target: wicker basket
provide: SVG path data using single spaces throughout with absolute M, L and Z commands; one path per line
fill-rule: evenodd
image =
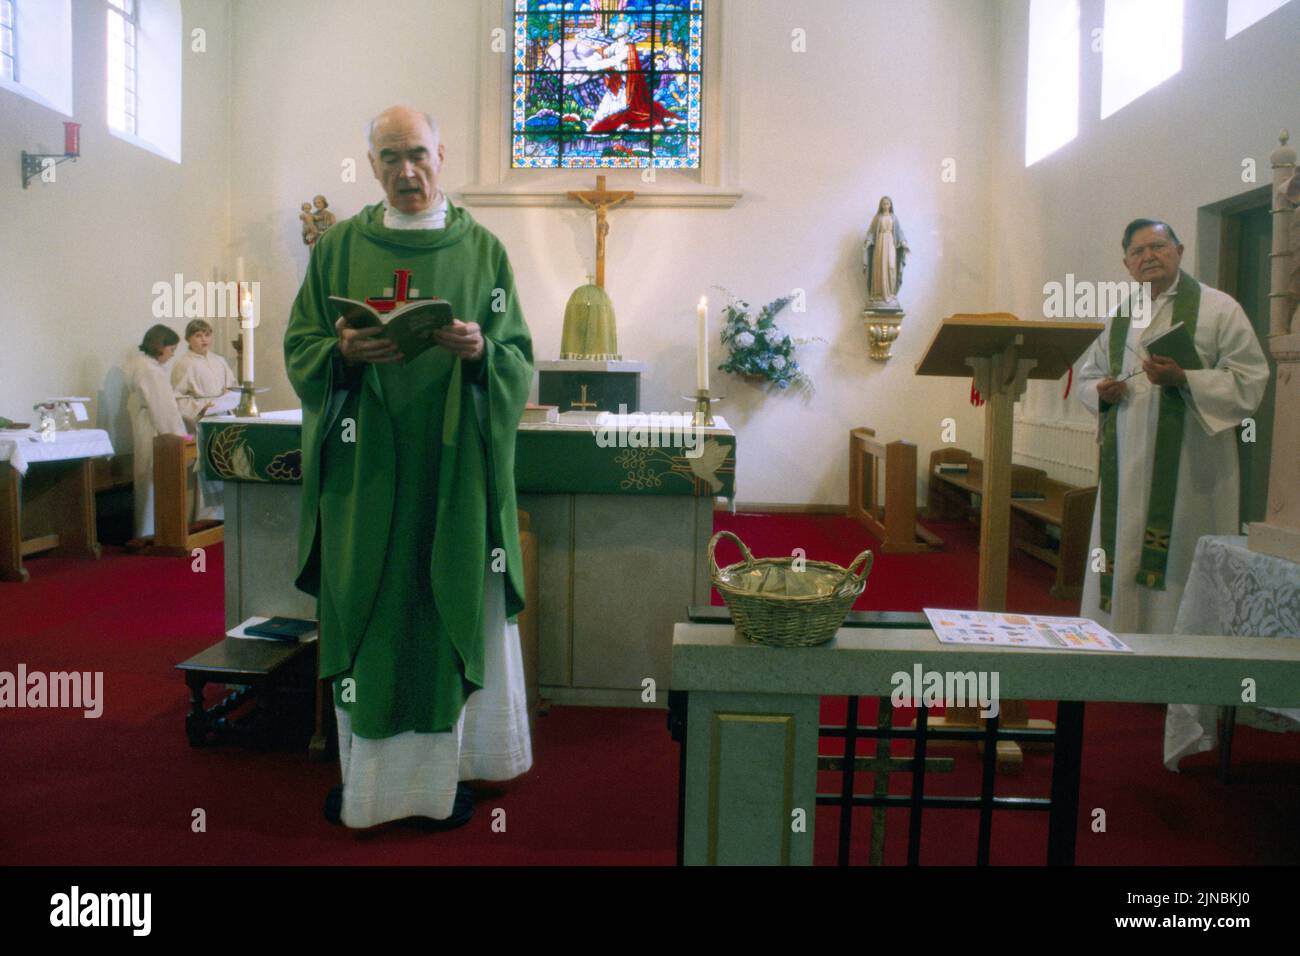
M 752 641 L 773 646 L 810 646 L 824 643 L 833 637 L 859 595 L 864 591 L 874 556 L 869 549 L 860 553 L 847 569 L 831 562 L 806 560 L 802 571 L 794 572 L 792 557 L 755 559 L 743 542 L 732 532 L 720 531 L 708 543 L 708 558 L 713 586 L 717 588 L 731 612 L 736 631 Z M 722 537 L 733 540 L 744 556 L 744 561 L 720 569 L 715 559 L 715 548 Z M 791 594 L 782 589 L 792 573 L 798 573 L 801 593 Z M 776 586 L 768 590 L 758 590 L 762 586 L 774 582 Z

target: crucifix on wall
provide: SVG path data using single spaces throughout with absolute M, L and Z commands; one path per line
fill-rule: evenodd
M 609 226 L 606 215 L 608 210 L 634 198 L 636 193 L 632 191 L 607 191 L 605 187 L 606 179 L 605 175 L 597 175 L 597 190 L 579 191 L 570 191 L 566 194 L 571 199 L 577 200 L 596 212 L 596 266 L 595 285 L 603 289 L 605 280 L 605 258 L 606 240 L 609 230 Z

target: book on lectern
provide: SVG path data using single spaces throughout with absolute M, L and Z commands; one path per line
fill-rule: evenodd
M 329 296 L 330 300 L 335 306 L 349 328 L 358 329 L 380 326 L 383 330 L 379 337 L 390 339 L 402 354 L 404 361 L 409 361 L 435 345 L 434 332 L 451 324 L 454 318 L 452 306 L 447 300 L 436 298 L 415 300 L 404 304 L 385 314 L 367 303 L 338 296 Z
M 1172 358 L 1184 370 L 1199 370 L 1205 368 L 1195 347 L 1192 335 L 1183 323 L 1179 322 L 1164 332 L 1147 342 L 1143 343 L 1148 353 Z

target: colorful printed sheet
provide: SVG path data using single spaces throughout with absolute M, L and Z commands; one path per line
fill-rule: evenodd
M 1128 647 L 1113 634 L 1090 619 L 1019 614 L 1000 612 L 986 612 L 924 608 L 925 612 L 941 643 L 1057 649 L 1132 652 L 1132 648 Z

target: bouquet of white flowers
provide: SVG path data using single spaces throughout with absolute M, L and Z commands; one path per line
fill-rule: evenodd
M 775 316 L 793 300 L 791 296 L 781 297 L 761 308 L 756 319 L 750 319 L 748 303 L 727 293 L 728 301 L 723 311 L 725 323 L 721 333 L 721 342 L 729 351 L 729 358 L 717 369 L 742 376 L 759 378 L 783 390 L 793 386 L 812 390 L 813 382 L 794 359 L 795 346 L 813 340 L 792 338 L 775 325 Z

